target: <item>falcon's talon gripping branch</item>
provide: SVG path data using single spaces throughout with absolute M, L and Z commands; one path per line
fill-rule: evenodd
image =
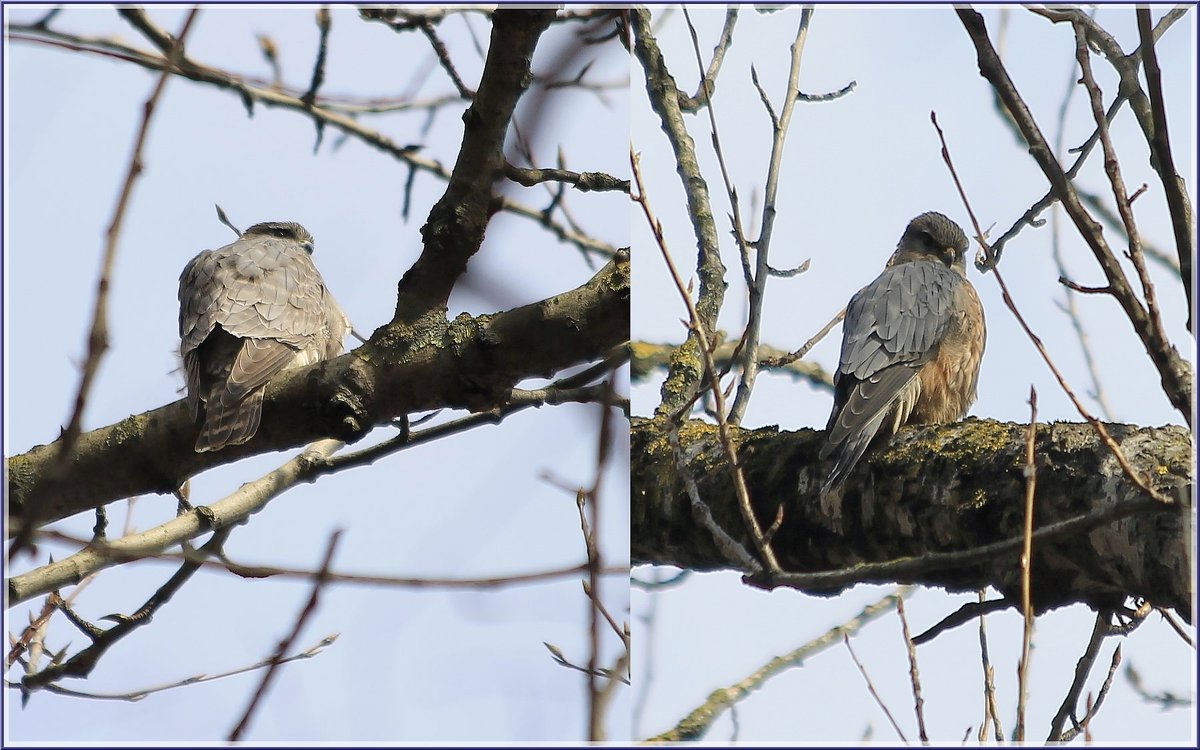
M 204 420 L 195 447 L 201 452 L 244 443 L 254 436 L 260 422 L 264 390 L 269 379 L 282 371 L 313 364 L 339 355 L 351 324 L 328 290 L 312 260 L 313 238 L 301 225 L 290 222 L 269 222 L 253 225 L 236 241 L 219 249 L 203 251 L 187 264 L 180 278 L 180 352 L 185 365 L 189 404 L 194 418 L 200 418 L 200 403 L 204 403 Z
M 821 492 L 840 486 L 876 436 L 892 435 L 904 424 L 938 424 L 961 419 L 975 400 L 980 364 L 986 340 L 986 326 L 981 302 L 966 276 L 965 257 L 969 241 L 960 226 L 939 212 L 926 212 L 910 221 L 883 273 L 853 296 L 847 308 L 839 366 L 834 375 L 835 403 L 829 421 L 827 442 L 820 453 L 822 459 L 836 454 L 836 462 Z

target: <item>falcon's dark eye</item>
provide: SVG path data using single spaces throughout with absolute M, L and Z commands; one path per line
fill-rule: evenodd
M 301 246 L 308 254 L 312 255 L 314 251 L 314 246 L 312 242 L 307 241 L 302 243 L 301 242 Z

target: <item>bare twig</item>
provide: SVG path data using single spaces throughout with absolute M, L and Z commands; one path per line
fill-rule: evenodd
M 876 690 L 865 668 L 855 654 L 850 644 L 849 635 L 843 635 L 843 641 L 852 659 L 862 674 L 871 695 L 879 706 L 883 711 L 899 737 L 905 744 L 909 744 L 907 738 L 895 720 L 890 711 L 884 703 Z
M 254 712 L 264 697 L 280 664 L 297 639 L 306 622 L 316 610 L 320 593 L 326 582 L 328 573 L 337 545 L 342 533 L 340 529 L 331 534 L 321 566 L 313 584 L 313 589 L 309 599 L 296 621 L 291 633 L 280 642 L 275 654 L 270 660 L 269 665 L 259 685 L 239 722 L 235 726 L 227 739 L 231 742 L 239 741 L 244 733 Z
M 243 232 L 231 223 L 223 209 L 219 204 L 215 204 L 216 211 L 220 222 L 232 230 L 239 238 Z
M 359 15 L 363 20 L 383 23 L 399 33 L 418 29 L 422 23 L 436 24 L 451 15 L 461 15 L 465 18 L 469 14 L 478 14 L 490 18 L 495 9 L 494 5 L 465 5 L 404 7 L 363 7 L 359 9 Z
M 1103 424 L 1086 409 L 1076 396 L 1052 360 L 1039 337 L 1034 333 L 1016 307 L 998 268 L 993 267 L 997 282 L 1001 289 L 1003 300 L 1052 372 L 1061 387 L 1082 417 L 1089 423 L 1112 453 L 1128 478 L 1152 498 L 1163 505 L 1173 505 L 1174 501 L 1156 490 L 1140 475 L 1133 469 L 1122 451 Z M 991 263 L 994 256 L 967 198 L 950 156 L 943 132 L 937 122 L 936 113 L 931 113 L 931 119 L 942 143 L 942 155 L 976 231 L 976 238 Z M 1110 284 L 1118 284 L 1117 277 L 1110 276 Z M 1118 282 L 1125 285 L 1123 273 Z M 1172 346 L 1173 357 L 1179 356 Z
M 725 292 L 725 268 L 720 255 L 718 238 L 707 183 L 700 171 L 693 140 L 687 131 L 679 105 L 679 92 L 663 58 L 651 27 L 650 10 L 636 7 L 630 15 L 635 39 L 634 52 L 643 70 L 651 106 L 658 116 L 672 149 L 687 199 L 688 209 L 698 246 L 697 269 L 700 285 L 697 307 L 704 331 L 715 331 Z M 662 398 L 656 410 L 660 416 L 673 414 L 692 401 L 704 383 L 704 362 L 700 350 L 709 348 L 710 342 L 699 339 L 690 329 L 688 339 L 681 347 L 680 356 L 676 357 L 660 391 Z
M 737 243 L 745 280 L 748 288 L 753 284 L 750 256 L 750 247 L 742 221 L 740 207 L 736 190 L 731 179 L 718 129 L 714 102 L 704 93 L 710 129 L 710 138 L 714 153 L 717 159 L 724 186 L 730 203 L 730 214 L 734 238 Z M 701 58 L 697 34 L 686 5 L 682 7 L 683 12 L 690 35 L 697 65 L 703 79 L 703 64 Z M 730 359 L 737 360 L 745 341 L 744 336 Z M 723 414 L 722 418 L 729 419 L 736 425 L 737 420 L 731 418 L 729 414 Z M 715 341 L 708 345 L 710 354 L 715 345 Z M 724 370 L 718 378 L 725 376 Z
M 1110 636 L 1125 636 L 1131 633 L 1141 625 L 1154 609 L 1153 604 L 1148 601 L 1142 601 L 1141 605 L 1134 611 L 1118 611 L 1114 613 L 1117 621 L 1110 624 L 1105 633 Z M 1122 622 L 1126 617 L 1129 622 Z
M 244 484 L 234 493 L 222 500 L 209 506 L 201 506 L 147 531 L 102 545 L 93 544 L 71 556 L 21 575 L 10 578 L 7 582 L 10 605 L 78 581 L 84 576 L 125 561 L 156 555 L 181 542 L 213 530 L 226 531 L 262 508 L 272 499 L 311 475 L 320 456 L 330 454 L 343 444 L 334 440 L 324 440 L 314 444 L 277 469 L 255 481 Z M 199 568 L 200 563 L 190 560 L 184 565 Z
M 760 556 L 762 566 L 755 566 L 755 573 L 763 566 L 771 575 L 781 570 L 770 545 L 766 543 L 760 524 L 754 514 L 738 460 L 737 448 L 732 439 L 726 414 L 724 396 L 721 390 L 716 367 L 712 358 L 709 333 L 679 275 L 664 238 L 661 225 L 651 211 L 640 172 L 639 159 L 631 146 L 630 157 L 633 174 L 639 193 L 632 199 L 641 206 L 644 216 L 655 237 L 659 249 L 689 314 L 689 322 L 696 340 L 702 343 L 700 349 L 710 389 L 716 404 L 718 427 L 736 489 L 742 515 Z
M 43 689 L 49 692 L 60 695 L 98 700 L 137 702 L 152 694 L 201 683 L 214 681 L 269 667 L 274 661 L 274 656 L 251 665 L 215 674 L 203 673 L 165 684 L 119 693 L 98 693 L 72 690 L 57 684 L 46 685 Z M 336 633 L 325 637 L 314 645 L 302 651 L 279 659 L 277 663 L 284 664 L 314 657 L 335 641 L 339 637 Z M 7 686 L 12 689 L 19 689 L 21 684 L 8 682 Z
M 73 410 L 60 445 L 59 461 L 64 464 L 69 461 L 81 432 L 82 416 L 94 377 L 98 371 L 101 359 L 109 347 L 107 304 L 118 243 L 125 213 L 132 196 L 134 184 L 144 167 L 142 153 L 156 108 L 172 69 L 183 57 L 183 44 L 198 13 L 198 7 L 192 7 L 176 39 L 165 40 L 171 50 L 164 63 L 163 71 L 143 107 L 142 119 L 137 133 L 121 190 L 108 227 L 88 339 L 87 353 L 75 398 Z M 33 529 L 37 527 L 39 507 L 29 507 L 24 515 L 21 529 L 9 550 L 9 560 L 29 543 Z
M 653 595 L 665 588 L 668 582 L 678 585 L 681 579 L 686 580 L 691 571 L 683 570 L 676 574 L 665 578 L 659 576 L 665 575 L 658 567 L 652 571 L 653 580 L 646 581 L 631 575 L 630 580 L 631 588 L 640 588 L 649 592 L 645 607 L 641 608 L 637 616 L 639 623 L 639 662 L 641 667 L 636 693 L 630 719 L 630 738 L 642 736 L 643 716 L 654 686 L 656 676 L 658 621 L 657 617 L 660 597 Z
M 586 667 L 575 664 L 568 659 L 559 647 L 548 642 L 543 642 L 543 644 L 551 654 L 554 661 L 564 667 L 575 670 L 587 675 L 615 680 L 627 685 L 631 684 L 630 680 L 618 672 L 607 669 L 598 669 L 591 671 Z
M 1120 217 L 1096 194 L 1077 187 L 1081 202 L 1095 214 L 1102 222 L 1123 234 L 1125 229 Z M 1176 274 L 1181 272 L 1177 258 L 1171 256 L 1143 237 L 1142 242 L 1142 250 L 1145 257 L 1157 263 L 1164 268 Z
M 585 492 L 582 488 L 577 492 L 576 499 L 587 556 L 587 579 L 584 583 L 584 590 L 589 602 L 588 611 L 590 644 L 588 668 L 589 689 L 588 696 L 588 737 L 592 742 L 605 739 L 603 724 L 604 707 L 608 704 L 611 694 L 598 685 L 596 679 L 600 656 L 600 614 L 604 617 L 623 643 L 627 661 L 630 648 L 629 636 L 616 622 L 600 598 L 600 574 L 603 564 L 602 552 L 597 541 L 600 534 L 601 513 L 600 509 L 601 485 L 610 454 L 612 435 L 610 409 L 602 409 L 600 415 L 595 476 L 591 488 Z M 610 379 L 604 384 L 612 397 Z
M 1099 653 L 1102 642 L 1107 637 L 1110 618 L 1108 613 L 1101 612 L 1097 614 L 1092 634 L 1084 653 L 1077 662 L 1073 681 L 1058 711 L 1051 721 L 1051 728 L 1046 742 L 1056 742 L 1063 741 L 1063 729 L 1068 718 L 1074 717 L 1079 698 L 1091 669 Z
M 583 192 L 596 191 L 619 191 L 628 194 L 630 189 L 630 182 L 626 179 L 620 179 L 602 172 L 585 172 L 581 173 L 563 169 L 547 168 L 520 168 L 506 162 L 504 172 L 506 177 L 526 187 L 549 181 L 564 182 Z
M 688 468 L 688 461 L 680 444 L 677 423 L 667 422 L 667 435 L 679 473 L 679 477 L 689 498 L 692 514 L 699 525 L 709 531 L 717 547 L 726 558 L 744 570 L 754 569 L 761 564 L 738 542 L 723 528 L 713 518 L 711 510 L 701 497 L 694 478 Z
M 1076 58 L 1081 68 L 1083 84 L 1088 92 L 1104 155 L 1104 165 L 1128 240 L 1128 255 L 1134 266 L 1141 284 L 1150 326 L 1156 338 L 1166 341 L 1167 337 L 1162 322 L 1153 285 L 1147 271 L 1142 253 L 1140 233 L 1137 228 L 1132 209 L 1132 199 L 1128 196 L 1118 162 L 1118 157 L 1110 136 L 1108 124 L 1104 116 L 1102 96 L 1091 69 L 1090 55 L 1086 40 L 1086 33 L 1082 24 L 1076 24 Z M 1148 52 L 1152 54 L 1152 44 Z
M 258 34 L 257 39 L 259 44 L 260 50 L 272 71 L 272 86 L 279 91 L 284 89 L 282 70 L 278 57 L 278 49 L 276 44 L 272 38 L 265 34 Z
M 177 45 L 177 39 L 153 22 L 143 8 L 136 7 L 129 8 L 118 8 L 118 14 L 132 26 L 140 32 L 161 52 L 166 56 L 170 56 Z
M 418 21 L 417 28 L 427 37 L 443 69 L 447 74 L 462 99 L 473 100 L 476 93 L 467 87 L 458 73 L 449 55 L 448 51 L 437 34 L 433 24 L 426 18 Z
M 530 572 L 478 577 L 408 577 L 378 573 L 357 573 L 328 571 L 326 578 L 331 583 L 377 587 L 446 589 L 497 590 L 509 587 L 576 577 L 587 572 L 587 562 L 579 564 Z M 130 553 L 123 553 L 132 561 L 151 561 L 171 563 L 190 561 L 212 570 L 222 570 L 242 578 L 262 579 L 273 578 L 312 581 L 318 572 L 305 568 L 241 563 L 230 559 L 223 551 L 216 559 L 193 552 L 163 552 L 132 557 Z M 41 530 L 38 538 L 80 545 L 86 548 L 90 542 L 60 532 Z M 628 573 L 628 566 L 610 565 L 602 568 L 601 573 L 606 576 L 620 576 Z M 128 543 L 129 547 L 141 546 L 138 535 L 127 535 L 108 544 L 113 545 Z M 120 558 L 123 554 L 109 549 L 114 558 Z M 142 533 L 152 534 L 157 530 L 153 528 Z
M 806 102 L 815 103 L 833 101 L 843 97 L 854 91 L 857 85 L 856 81 L 852 80 L 840 89 L 822 94 L 810 94 L 802 92 L 798 92 L 798 100 Z
M 108 649 L 138 628 L 149 623 L 157 611 L 168 602 L 183 585 L 200 568 L 198 564 L 189 561 L 184 563 L 168 581 L 158 588 L 134 614 L 126 616 L 118 616 L 116 625 L 97 634 L 92 634 L 93 627 L 88 629 L 92 644 L 65 661 L 57 662 L 38 672 L 26 675 L 21 682 L 22 696 L 54 683 L 65 677 L 85 677 L 91 673 L 98 661 Z M 213 554 L 222 547 L 230 532 L 230 527 L 216 531 L 199 552 L 204 555 Z M 71 619 L 73 612 L 59 599 L 58 604 L 61 611 Z
M 761 363 L 765 366 L 773 368 L 782 367 L 802 358 L 839 323 L 845 318 L 846 308 L 842 308 L 826 325 L 797 350 L 785 356 L 768 358 Z
M 331 25 L 331 17 L 328 6 L 322 6 L 317 10 L 316 21 L 319 31 L 318 51 L 314 64 L 310 85 L 307 91 L 300 97 L 300 101 L 311 111 L 314 105 L 319 90 L 324 81 L 328 47 L 328 38 Z M 313 151 L 317 152 L 322 142 L 325 125 L 325 121 L 318 117 L 314 117 L 314 123 L 316 130 L 316 139 Z
M 862 563 L 842 569 L 810 573 L 785 572 L 776 574 L 767 582 L 754 577 L 742 578 L 746 583 L 770 590 L 782 586 L 805 589 L 827 589 L 872 579 L 909 579 L 931 571 L 974 564 L 1019 551 L 1025 544 L 1024 534 L 1001 541 L 957 551 L 928 553 L 874 563 Z M 1153 510 L 1162 510 L 1164 506 L 1158 499 L 1146 498 L 1136 502 L 1106 507 L 1043 526 L 1033 532 L 1032 541 L 1043 542 L 1089 531 L 1118 519 Z
M 1034 204 L 1002 235 L 992 243 L 997 263 L 1006 243 L 1017 235 L 1026 226 L 1040 226 L 1045 222 L 1036 218 L 1044 210 L 1059 200 L 1058 188 L 1052 186 L 1048 192 Z M 1094 132 L 1083 145 L 1070 151 L 1079 155 L 1065 174 L 1067 180 L 1073 180 L 1098 142 L 1099 132 Z M 1191 5 L 1177 5 L 1160 19 L 1159 23 L 1155 25 L 1152 36 L 1156 40 L 1190 9 Z M 1128 65 L 1122 65 L 1121 72 L 1123 80 L 1127 78 L 1135 89 L 1140 85 L 1136 81 L 1136 70 L 1141 61 L 1140 48 L 1127 56 Z M 1005 119 L 1024 140 L 1025 133 L 997 89 L 996 101 Z M 1119 90 L 1115 99 L 1106 111 L 1106 120 L 1111 123 L 1117 112 L 1129 99 L 1129 93 Z M 1031 11 L 1045 16 L 1063 12 L 1029 7 Z M 1064 13 L 1056 20 L 1069 21 L 1072 16 Z M 977 266 L 982 271 L 991 270 L 977 260 Z M 1006 9 L 1002 13 L 1002 20 L 1008 17 Z M 1078 13 L 1086 18 L 1086 14 Z
M 989 718 L 994 731 L 997 743 L 1004 743 L 1004 735 L 996 699 L 996 690 L 994 682 L 994 670 L 990 662 L 986 632 L 986 620 L 984 614 L 980 612 L 979 619 L 979 636 L 983 673 L 985 714 L 979 728 L 979 740 L 982 744 L 986 740 L 989 726 Z M 979 605 L 985 604 L 985 590 L 981 588 L 978 592 Z
M 928 745 L 929 741 L 926 729 L 924 713 L 924 702 L 921 693 L 915 646 L 910 634 L 909 628 L 904 609 L 903 599 L 898 599 L 897 604 L 897 610 L 902 626 L 902 633 L 910 664 L 910 676 L 914 699 L 914 709 L 918 725 L 919 734 L 922 744 Z
M 710 102 L 712 96 L 715 92 L 717 78 L 726 53 L 731 44 L 739 10 L 737 6 L 729 6 L 726 10 L 725 20 L 720 37 L 713 50 L 713 55 L 706 70 L 703 70 L 695 95 L 689 97 L 680 90 L 679 95 L 679 107 L 683 112 L 694 113 L 701 107 Z M 687 22 L 691 28 L 690 18 Z
M 1036 482 L 1035 440 L 1036 434 L 1037 396 L 1035 388 L 1031 385 L 1029 402 L 1031 411 L 1026 446 L 1026 463 L 1024 468 L 1026 485 L 1024 520 L 1024 541 L 1021 563 L 1022 610 L 1024 622 L 1021 657 L 1019 663 L 1017 721 L 1013 736 L 1014 742 L 1023 742 L 1025 738 L 1026 699 L 1028 690 L 1028 672 L 1034 621 L 1034 613 L 1031 597 L 1032 542 L 1034 523 L 1034 505 Z
M 1186 422 L 1191 426 L 1191 368 L 1151 320 L 1130 287 L 1120 264 L 1105 241 L 1099 224 L 1086 213 L 1069 178 L 1062 169 L 992 46 L 982 16 L 974 10 L 959 7 L 956 11 L 975 47 L 981 74 L 991 83 L 1015 118 L 1030 148 L 1030 153 L 1051 183 L 1054 191 L 1102 268 L 1118 301 L 1160 375 L 1164 391 L 1172 405 L 1183 415 Z M 989 265 L 994 266 L 994 259 L 989 251 Z M 979 237 L 983 235 L 976 220 L 975 224 Z M 1078 401 L 1072 397 L 1079 409 Z
M 1188 327 L 1191 331 L 1192 277 L 1192 258 L 1194 251 L 1194 227 L 1192 209 L 1183 178 L 1176 172 L 1167 125 L 1167 114 L 1163 96 L 1161 75 L 1154 45 L 1154 36 L 1150 23 L 1150 8 L 1140 6 L 1136 11 L 1144 70 L 1149 93 L 1149 103 L 1152 114 L 1153 131 L 1148 140 L 1151 151 L 1151 164 L 1160 177 L 1171 216 L 1181 274 L 1189 309 Z
M 650 738 L 650 742 L 677 742 L 701 739 L 720 715 L 763 686 L 769 679 L 788 669 L 803 665 L 806 659 L 835 645 L 844 638 L 857 633 L 869 622 L 882 616 L 892 609 L 900 599 L 909 595 L 912 587 L 900 587 L 897 591 L 866 607 L 853 618 L 831 629 L 819 637 L 786 654 L 773 658 L 746 678 L 730 686 L 713 691 L 705 702 L 690 713 L 670 730 Z
M 597 385 L 582 386 L 577 388 L 566 388 L 550 387 L 528 390 L 515 388 L 510 390 L 506 400 L 508 405 L 529 405 L 533 406 L 556 405 L 567 403 L 597 403 L 621 408 L 623 412 L 628 413 L 629 407 L 628 399 L 620 398 L 613 394 L 610 381 L 605 381 Z
M 1184 630 L 1182 626 L 1168 610 L 1159 606 L 1156 609 L 1181 639 L 1195 650 L 1195 643 L 1192 637 Z
M 680 585 L 689 579 L 693 571 L 685 569 L 667 578 L 649 581 L 641 579 L 635 576 L 631 576 L 630 583 L 632 587 L 651 592 L 659 591 Z
M 388 102 L 367 105 L 329 106 L 324 96 L 310 108 L 301 101 L 302 92 L 279 91 L 268 81 L 255 85 L 254 79 L 182 58 L 178 70 L 172 71 L 185 78 L 233 92 L 250 108 L 256 103 L 293 110 L 321 120 L 328 126 L 386 153 L 408 166 L 448 181 L 452 172 L 437 160 L 420 155 L 418 145 L 399 145 L 380 131 L 365 126 L 353 116 L 360 111 L 394 111 L 398 109 L 424 109 L 416 103 Z M 107 39 L 88 39 L 30 26 L 9 25 L 8 36 L 10 40 L 47 44 L 73 50 L 113 57 L 153 70 L 170 69 L 165 59 Z M 507 197 L 498 197 L 494 205 L 498 209 L 536 221 L 559 240 L 573 245 L 585 252 L 611 257 L 615 252 L 614 246 L 583 234 L 557 221 L 547 221 L 542 211 Z M 445 106 L 446 102 L 440 99 L 429 107 Z
M 1092 382 L 1092 394 L 1106 419 L 1111 421 L 1113 413 L 1109 406 L 1078 306 L 1075 296 L 1069 292 L 1064 292 L 1066 303 L 1060 307 L 1068 314 L 1080 345 L 1086 367 Z M 1066 89 L 1059 107 L 1056 125 L 1054 146 L 1056 158 L 1064 159 L 1064 140 L 1066 128 L 1066 119 L 1073 94 L 1077 88 L 1076 83 L 1076 64 L 1073 60 L 1071 67 Z M 1078 286 L 1064 280 L 1067 272 L 1061 249 L 1061 224 L 1062 215 L 1061 206 L 1055 205 L 1051 215 L 1051 252 L 1059 273 L 1060 281 L 1073 290 L 1082 291 Z
M 631 660 L 631 650 L 627 648 L 621 651 L 612 667 L 602 670 L 610 679 L 601 687 L 594 703 L 596 713 L 600 716 L 605 715 L 620 685 L 632 685 L 629 675 Z
M 47 597 L 40 614 L 35 618 L 31 611 L 29 624 L 20 637 L 15 639 L 10 638 L 11 646 L 6 663 L 7 669 L 27 652 L 26 667 L 26 674 L 34 674 L 39 667 L 40 653 L 45 633 L 55 609 L 62 609 L 65 616 L 70 611 L 70 606 L 78 597 L 96 579 L 94 574 L 83 578 L 66 597 L 61 597 L 57 591 L 52 591 Z M 130 504 L 130 512 L 126 515 L 125 534 L 131 533 L 132 525 L 132 498 Z M 28 692 L 23 697 L 28 698 Z
M 749 315 L 744 336 L 745 342 L 742 354 L 742 377 L 729 416 L 731 423 L 740 424 L 747 408 L 758 371 L 759 345 L 761 336 L 762 314 L 766 283 L 771 276 L 768 258 L 776 211 L 776 202 L 785 140 L 799 92 L 799 77 L 801 60 L 813 12 L 811 5 L 802 8 L 795 37 L 790 49 L 791 59 L 787 89 L 778 119 L 772 116 L 773 135 L 759 235 L 754 244 L 756 264 L 749 290 Z
M 919 645 L 930 641 L 942 632 L 967 623 L 977 617 L 981 617 L 985 614 L 1013 606 L 1012 602 L 1005 598 L 991 600 L 983 600 L 967 603 L 925 631 L 913 638 L 914 644 Z
M 833 376 L 818 363 L 794 360 L 789 353 L 760 343 L 760 366 L 782 375 L 789 375 L 795 380 L 802 380 L 817 389 L 829 392 L 833 390 Z M 631 377 L 636 381 L 648 377 L 654 369 L 667 369 L 677 346 L 670 344 L 658 344 L 641 341 L 632 342 Z M 714 361 L 724 373 L 733 362 L 738 342 L 724 341 L 712 350 Z M 723 337 L 724 333 L 717 331 L 717 337 Z
M 1090 722 L 1098 712 L 1101 707 L 1110 687 L 1117 668 L 1121 661 L 1121 649 L 1119 644 L 1114 650 L 1108 674 L 1101 688 L 1094 701 L 1089 697 L 1086 714 L 1083 719 L 1077 721 L 1072 717 L 1074 727 L 1062 735 L 1062 742 L 1069 742 L 1081 733 L 1086 733 L 1090 728 Z

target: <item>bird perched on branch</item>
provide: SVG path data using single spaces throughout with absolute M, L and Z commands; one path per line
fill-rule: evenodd
M 853 296 L 847 307 L 839 365 L 834 377 L 835 400 L 820 458 L 836 457 L 835 464 L 821 492 L 840 486 L 874 440 L 894 434 L 902 425 L 943 423 L 961 419 L 975 400 L 980 364 L 986 340 L 986 327 L 981 303 L 966 275 L 965 255 L 969 241 L 960 226 L 939 212 L 927 212 L 911 220 L 881 275 Z
M 314 248 L 312 234 L 294 222 L 266 222 L 249 227 L 236 241 L 219 249 L 202 251 L 185 266 L 179 281 L 181 353 L 185 367 L 189 405 L 195 418 L 199 420 L 203 403 L 203 423 L 195 447 L 198 453 L 247 442 L 259 428 L 264 390 L 269 379 L 282 371 L 308 365 L 340 355 L 350 325 L 346 315 L 331 295 L 310 256 Z

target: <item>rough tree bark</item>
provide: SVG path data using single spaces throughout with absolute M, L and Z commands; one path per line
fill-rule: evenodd
M 951 425 L 906 429 L 859 465 L 843 489 L 820 499 L 819 485 L 829 467 L 816 459 L 825 433 L 809 429 L 785 433 L 773 428 L 734 431 L 756 515 L 764 528 L 770 527 L 782 505 L 783 519 L 771 543 L 783 569 L 791 573 L 843 570 L 864 564 L 916 557 L 904 570 L 848 572 L 822 584 L 794 586 L 810 594 L 834 595 L 856 583 L 914 583 L 968 592 L 992 585 L 1013 602 L 1020 602 L 1019 548 L 967 564 L 955 564 L 950 553 L 1021 537 L 1024 511 L 1026 425 L 973 419 Z M 1056 423 L 1038 426 L 1035 528 L 1108 508 L 1120 517 L 1079 532 L 1034 541 L 1033 602 L 1038 612 L 1078 601 L 1097 609 L 1118 607 L 1131 595 L 1171 608 L 1191 621 L 1191 434 L 1181 426 L 1150 428 L 1110 423 L 1108 428 L 1134 467 L 1177 505 L 1160 507 L 1131 482 L 1088 424 Z M 711 529 L 697 521 L 663 421 L 636 418 L 631 428 L 633 564 L 668 564 L 701 571 L 738 568 L 715 543 Z M 736 504 L 728 464 L 714 425 L 690 420 L 679 431 L 679 443 L 698 492 L 717 524 L 747 550 L 754 549 Z

